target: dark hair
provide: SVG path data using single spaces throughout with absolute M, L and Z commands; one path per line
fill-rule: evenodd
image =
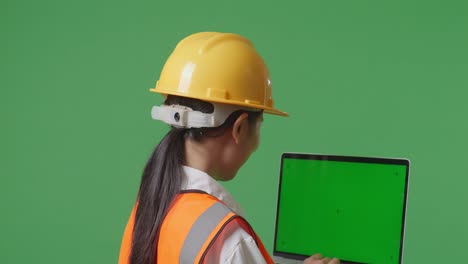
M 138 194 L 137 203 L 137 207 L 133 232 L 132 246 L 129 260 L 131 264 L 153 264 L 157 262 L 157 243 L 159 235 L 160 226 L 171 205 L 172 201 L 180 191 L 183 177 L 183 170 L 182 165 L 185 164 L 185 137 L 190 137 L 197 141 L 201 141 L 205 137 L 210 137 L 219 135 L 232 126 L 235 120 L 244 112 L 249 112 L 249 122 L 255 121 L 262 112 L 253 112 L 240 110 L 233 113 L 228 117 L 224 124 L 217 128 L 182 129 L 173 127 L 166 135 L 156 147 L 149 158 L 144 169 Z M 211 103 L 191 98 L 172 96 L 168 96 L 164 104 L 169 105 L 175 104 L 183 105 L 204 113 L 213 113 L 214 107 Z

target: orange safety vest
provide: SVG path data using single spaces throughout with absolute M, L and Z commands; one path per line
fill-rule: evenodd
M 274 263 L 261 241 L 246 220 L 232 212 L 225 204 L 215 197 L 201 191 L 195 190 L 193 191 L 185 191 L 176 196 L 175 200 L 164 219 L 161 226 L 158 243 L 157 256 L 157 263 L 164 264 L 180 263 L 182 264 L 203 263 L 205 257 L 211 246 L 218 236 L 229 223 L 236 221 L 247 233 L 253 237 L 264 258 L 268 264 Z M 125 229 L 119 257 L 119 264 L 127 264 L 131 250 L 136 208 L 135 206 Z

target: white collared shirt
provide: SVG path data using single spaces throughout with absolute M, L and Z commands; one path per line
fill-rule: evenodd
M 242 263 L 255 264 L 266 263 L 253 237 L 248 234 L 243 228 L 235 224 L 230 224 L 224 229 L 215 241 L 206 256 L 204 263 L 209 264 L 233 264 Z M 238 215 L 244 216 L 244 212 L 239 205 L 225 189 L 215 180 L 205 172 L 189 167 L 183 166 L 185 177 L 182 186 L 182 190 L 201 190 L 217 198 L 223 202 Z

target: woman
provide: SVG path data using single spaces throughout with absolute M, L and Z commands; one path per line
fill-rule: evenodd
M 166 99 L 163 105 L 152 107 L 152 118 L 171 125 L 171 129 L 155 149 L 148 161 L 144 170 L 137 200 L 125 230 L 120 253 L 119 263 L 141 264 L 154 263 L 273 263 L 261 241 L 243 216 L 243 212 L 231 196 L 216 180 L 225 181 L 233 179 L 239 169 L 256 149 L 259 143 L 260 128 L 264 112 L 284 116 L 288 114 L 273 108 L 270 78 L 266 66 L 249 41 L 239 35 L 209 32 L 192 34 L 180 42 L 169 58 L 153 91 L 164 95 Z M 307 259 L 304 263 L 338 263 L 338 261 L 315 255 Z

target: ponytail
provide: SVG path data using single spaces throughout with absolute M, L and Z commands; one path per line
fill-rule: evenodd
M 185 153 L 184 141 L 185 129 L 172 128 L 154 150 L 145 167 L 142 178 L 138 195 L 138 203 L 133 234 L 132 250 L 130 256 L 130 264 L 138 264 L 155 263 L 157 248 L 157 240 L 160 226 L 175 196 L 180 192 L 183 174 L 183 168 Z

